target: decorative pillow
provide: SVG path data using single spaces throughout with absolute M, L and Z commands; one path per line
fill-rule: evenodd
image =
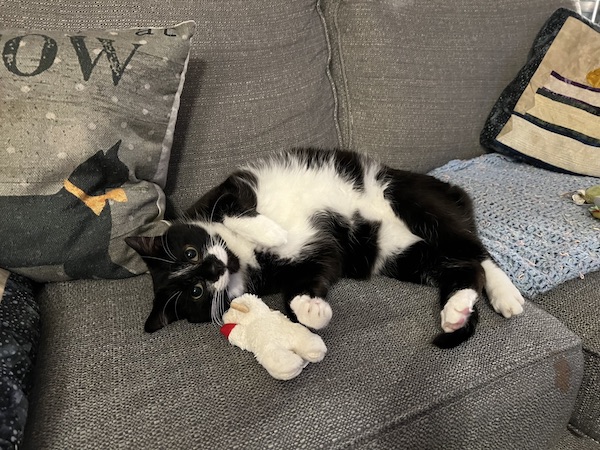
M 0 231 L 0 266 L 40 281 L 50 281 L 85 278 L 122 278 L 145 271 L 145 265 L 125 244 L 123 238 L 162 219 L 165 203 L 163 194 L 175 123 L 189 55 L 190 40 L 195 28 L 194 22 L 186 22 L 170 28 L 145 28 L 122 30 L 89 30 L 72 33 L 20 30 L 0 30 L 0 47 L 3 63 L 0 67 L 0 99 L 2 106 L 0 125 Z
M 495 151 L 516 157 L 544 168 L 583 175 L 600 176 L 600 58 L 600 28 L 570 10 L 560 8 L 550 18 L 536 37 L 528 61 L 516 77 L 504 91 L 490 113 L 481 135 L 482 145 Z
M 463 187 L 473 198 L 478 229 L 482 241 L 494 259 L 506 272 L 522 293 L 530 298 L 547 291 L 570 279 L 583 278 L 586 274 L 600 269 L 600 245 L 598 222 L 588 211 L 588 207 L 575 204 L 567 193 L 600 184 L 600 178 L 585 177 L 547 171 L 497 154 L 488 154 L 469 160 L 455 160 L 429 173 L 437 178 Z
M 9 277 L 9 273 L 0 268 L 0 448 L 5 449 L 19 448 L 23 435 L 28 409 L 28 395 L 30 391 L 32 382 L 32 372 L 39 341 L 40 321 L 39 308 L 34 299 L 32 283 L 24 277 L 14 274 Z

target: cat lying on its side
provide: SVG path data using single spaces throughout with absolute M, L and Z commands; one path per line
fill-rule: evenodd
M 485 289 L 495 310 L 507 318 L 522 312 L 523 298 L 505 274 L 494 263 L 478 238 L 470 199 L 463 190 L 429 176 L 389 168 L 362 154 L 338 150 L 297 149 L 276 155 L 238 169 L 221 184 L 204 195 L 186 214 L 186 219 L 173 223 L 165 234 L 157 238 L 143 237 L 128 238 L 128 242 L 145 260 L 153 277 L 155 294 L 154 305 L 145 325 L 146 331 L 154 332 L 172 321 L 185 318 L 192 322 L 213 321 L 219 323 L 231 299 L 246 293 L 262 294 L 282 292 L 292 314 L 301 323 L 313 329 L 324 328 L 332 318 L 332 308 L 325 299 L 332 284 L 342 277 L 362 279 L 379 274 L 405 281 L 434 284 L 439 287 L 442 310 L 441 325 L 443 332 L 434 339 L 434 344 L 445 349 L 460 344 L 473 334 L 477 320 L 475 303 Z

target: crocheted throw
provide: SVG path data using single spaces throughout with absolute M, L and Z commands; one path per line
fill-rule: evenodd
M 522 293 L 530 298 L 547 291 L 565 281 L 576 278 L 583 278 L 585 274 L 600 269 L 600 221 L 592 217 L 586 206 L 575 205 L 567 193 L 600 184 L 600 178 L 570 175 L 552 172 L 521 163 L 497 154 L 489 154 L 466 161 L 455 160 L 429 173 L 437 178 L 461 186 L 473 197 L 479 233 L 484 244 L 494 259 L 507 273 Z

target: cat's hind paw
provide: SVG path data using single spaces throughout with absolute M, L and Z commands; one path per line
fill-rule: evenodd
M 478 295 L 476 291 L 472 289 L 463 289 L 458 291 L 450 297 L 441 312 L 441 327 L 445 332 L 450 333 L 462 328 L 467 322 L 473 310 L 473 306 L 478 298 Z
M 316 297 L 311 297 L 307 295 L 297 295 L 290 303 L 291 308 L 300 323 L 312 329 L 321 329 L 328 325 L 332 317 L 332 310 L 329 304 L 323 299 Z
M 501 289 L 494 290 L 491 294 L 488 289 L 488 295 L 493 309 L 504 317 L 507 318 L 521 314 L 523 311 L 524 300 L 520 292 L 512 284 L 509 286 L 505 286 Z
M 491 260 L 487 260 L 482 263 L 485 273 L 486 279 L 485 284 L 485 288 L 491 304 L 494 310 L 506 318 L 521 314 L 523 311 L 523 307 L 525 300 L 519 291 L 514 285 L 508 276 L 497 266 Z

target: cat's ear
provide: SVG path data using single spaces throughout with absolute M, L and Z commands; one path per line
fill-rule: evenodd
M 152 333 L 161 329 L 168 324 L 165 316 L 162 311 L 158 308 L 154 307 L 146 320 L 145 324 L 144 329 L 147 333 Z
M 148 256 L 157 256 L 162 250 L 162 244 L 161 239 L 157 239 L 156 237 L 136 236 L 133 236 L 125 238 L 125 242 L 141 256 L 143 257 Z
M 179 319 L 175 308 L 177 308 L 176 302 L 170 302 L 168 298 L 166 299 L 159 294 L 158 293 L 154 300 L 152 309 L 147 319 L 146 320 L 144 328 L 147 333 L 152 333 L 161 329 L 170 323 Z

